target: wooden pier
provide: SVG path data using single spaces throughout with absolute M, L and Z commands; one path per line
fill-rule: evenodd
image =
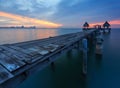
M 82 50 L 83 49 L 81 45 L 82 38 L 83 39 L 89 39 L 90 37 L 94 37 L 94 35 L 96 31 L 94 28 L 93 30 L 89 30 L 87 31 L 74 33 L 58 36 L 48 38 L 44 39 L 37 40 L 25 42 L 13 44 L 8 44 L 0 45 L 0 88 L 14 88 L 18 85 L 28 77 L 33 74 L 33 73 L 38 71 L 42 69 L 48 65 L 52 63 L 63 53 L 67 52 L 75 48 Z M 86 70 L 87 68 L 85 65 L 83 70 L 86 75 Z M 87 57 L 85 57 L 85 63 L 83 63 L 83 65 L 85 64 L 86 65 Z M 88 54 L 83 53 L 86 55 Z M 84 52 L 86 52 L 85 50 Z

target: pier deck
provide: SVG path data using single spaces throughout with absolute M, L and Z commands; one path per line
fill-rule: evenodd
M 92 34 L 95 30 L 90 30 L 86 32 L 80 32 L 68 34 L 63 35 L 59 36 L 51 37 L 44 39 L 35 40 L 26 42 L 12 44 L 8 44 L 0 45 L 0 88 L 13 88 L 18 85 L 18 84 L 24 80 L 30 75 L 37 71 L 42 69 L 48 65 L 56 60 L 58 56 L 62 55 L 62 53 L 66 52 L 74 48 L 79 44 L 82 39 Z

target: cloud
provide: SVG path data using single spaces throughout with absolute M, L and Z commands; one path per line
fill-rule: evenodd
M 0 0 L 0 10 L 2 11 L 11 13 L 21 15 L 30 17 L 35 18 L 39 18 L 45 20 L 49 19 L 50 16 L 51 18 L 52 13 L 53 15 L 56 10 L 56 8 L 57 4 L 61 1 L 59 0 Z
M 120 20 L 112 20 L 108 22 L 111 24 L 112 27 L 118 26 L 116 27 L 120 26 Z M 106 22 L 97 22 L 95 23 L 90 23 L 90 27 L 94 27 L 94 25 L 102 25 Z
M 76 27 L 80 26 L 79 27 L 86 21 L 93 22 L 99 22 L 109 20 L 109 21 L 111 20 L 120 19 L 120 15 L 119 11 L 120 7 L 120 1 L 116 0 L 104 0 L 106 1 L 102 0 L 98 1 L 94 0 L 83 0 L 85 1 L 81 0 L 63 0 L 58 4 L 58 5 L 57 9 L 58 8 L 57 12 L 53 15 L 53 19 L 57 22 L 59 22 L 63 24 L 64 24 L 65 27 L 68 26 L 74 25 L 74 28 L 76 25 Z M 111 4 L 112 3 L 114 4 Z
M 56 28 L 61 26 L 63 25 L 59 24 L 47 21 L 36 19 L 23 16 L 13 14 L 2 12 L 0 12 L 0 18 L 2 18 L 0 21 L 1 22 L 0 25 L 3 24 L 5 24 L 7 26 L 14 26 L 18 25 L 21 26 L 19 25 L 30 26 L 35 26 L 49 28 Z
M 102 22 L 106 21 L 106 20 L 110 21 L 113 20 L 120 19 L 120 11 L 119 13 L 120 5 L 120 1 L 118 0 L 83 0 L 0 0 L 0 11 L 16 14 L 27 17 L 36 19 L 47 20 L 51 21 L 57 23 L 55 22 L 59 23 L 64 24 L 64 27 L 79 27 L 86 21 L 93 23 Z

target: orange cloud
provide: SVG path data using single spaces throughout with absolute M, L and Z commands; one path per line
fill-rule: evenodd
M 108 22 L 113 26 L 116 25 L 119 25 L 120 27 L 120 20 L 112 20 Z M 103 25 L 105 23 L 103 22 L 99 22 L 97 23 L 92 23 L 91 22 L 90 27 L 93 27 L 95 25 Z
M 100 22 L 96 23 L 92 23 L 91 22 L 90 27 L 94 27 L 96 25 L 101 25 L 105 22 Z
M 61 24 L 59 24 L 47 21 L 37 19 L 33 18 L 31 18 L 23 16 L 12 14 L 4 12 L 0 12 L 0 17 L 3 17 L 3 19 L 6 18 L 5 20 L 10 19 L 12 19 L 10 21 L 8 20 L 7 24 L 8 23 L 6 26 L 16 26 L 20 25 L 29 26 L 35 26 L 49 28 L 57 28 L 63 25 Z
M 120 20 L 114 20 L 109 22 L 111 23 L 109 24 L 116 25 L 120 25 Z

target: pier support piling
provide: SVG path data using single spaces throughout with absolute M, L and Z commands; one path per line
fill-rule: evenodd
M 84 38 L 82 41 L 83 49 L 83 62 L 82 66 L 83 64 L 82 71 L 83 75 L 86 75 L 87 73 L 87 53 L 88 49 L 87 44 L 87 39 Z
M 51 66 L 53 73 L 55 70 L 55 63 L 53 62 L 51 62 Z

